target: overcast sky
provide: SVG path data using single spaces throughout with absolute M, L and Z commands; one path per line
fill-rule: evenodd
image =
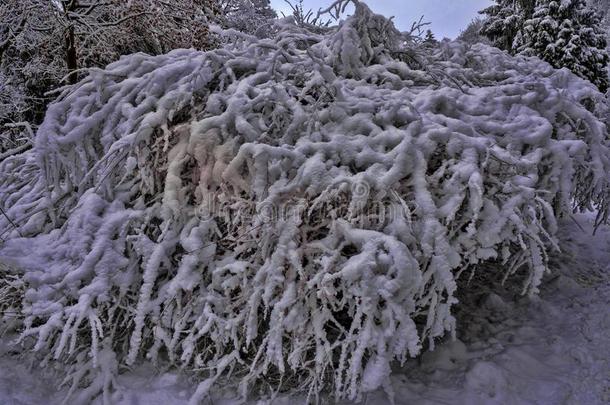
M 491 4 L 492 0 L 373 0 L 365 1 L 375 12 L 388 16 L 395 16 L 395 22 L 402 31 L 410 28 L 411 23 L 423 15 L 425 21 L 432 23 L 429 27 L 439 39 L 444 37 L 455 38 L 461 30 L 465 28 L 470 21 L 477 16 L 477 12 Z M 305 7 L 317 11 L 320 7 L 327 6 L 333 0 L 304 0 Z M 271 0 L 272 7 L 289 15 L 290 8 L 283 0 Z M 298 2 L 294 0 L 293 5 Z

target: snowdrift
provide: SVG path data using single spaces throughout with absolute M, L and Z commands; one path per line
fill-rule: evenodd
M 419 51 L 384 18 L 357 2 L 355 14 L 324 35 L 284 23 L 275 40 L 259 40 L 229 31 L 229 45 L 211 52 L 178 50 L 162 56 L 133 55 L 95 71 L 51 105 L 31 151 L 0 162 L 1 258 L 20 270 L 1 273 L 0 289 L 20 302 L 0 301 L 0 309 L 22 315 L 22 344 L 70 366 L 67 380 L 80 403 L 101 393 L 110 402 L 116 372 L 143 359 L 200 372 L 203 379 L 192 400 L 198 402 L 221 376 L 233 375 L 245 397 L 258 382 L 275 389 L 299 389 L 315 396 L 328 389 L 338 398 L 359 399 L 363 393 L 386 385 L 393 361 L 404 362 L 457 328 L 450 309 L 456 304 L 456 278 L 476 271 L 479 262 L 494 260 L 506 277 L 527 268 L 522 292 L 534 295 L 545 271 L 547 249 L 555 247 L 556 218 L 580 209 L 597 208 L 600 222 L 607 218 L 610 162 L 604 98 L 591 84 L 535 59 L 515 58 L 489 46 L 447 42 L 427 51 Z

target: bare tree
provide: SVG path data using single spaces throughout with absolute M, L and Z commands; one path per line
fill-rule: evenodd
M 218 0 L 218 4 L 223 23 L 226 27 L 231 28 L 253 35 L 260 37 L 268 37 L 272 35 L 273 31 L 273 22 L 277 17 L 276 12 L 271 8 L 269 0 Z
M 127 2 L 120 0 L 4 0 L 0 5 L 0 90 L 0 133 L 6 129 L 4 124 L 28 121 L 36 124 L 41 120 L 50 98 L 48 92 L 63 85 L 77 83 L 82 69 L 104 66 L 123 55 L 141 51 L 151 54 L 165 53 L 172 49 L 181 48 L 207 49 L 213 45 L 208 29 L 210 19 L 218 17 L 219 9 L 215 0 L 175 0 L 170 2 L 163 0 L 132 0 Z M 0 151 L 6 148 L 0 144 Z

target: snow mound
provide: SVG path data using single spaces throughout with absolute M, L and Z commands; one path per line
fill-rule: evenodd
M 178 50 L 162 56 L 132 55 L 91 74 L 51 105 L 31 151 L 0 162 L 0 231 L 6 241 L 0 248 L 4 260 L 26 271 L 17 274 L 22 281 L 23 344 L 72 366 L 66 380 L 74 390 L 85 380 L 90 387 L 77 393 L 79 402 L 111 391 L 119 368 L 144 358 L 202 372 L 205 377 L 191 401 L 199 401 L 222 375 L 239 378 L 242 396 L 263 379 L 275 387 L 301 389 L 314 396 L 329 388 L 337 398 L 357 399 L 387 382 L 393 360 L 403 362 L 455 328 L 456 279 L 463 270 L 475 271 L 477 263 L 492 260 L 503 261 L 506 278 L 525 265 L 529 270 L 522 292 L 534 295 L 547 268 L 546 248 L 555 245 L 556 217 L 593 206 L 600 211 L 599 222 L 607 218 L 610 160 L 602 97 L 593 86 L 565 70 L 555 70 L 537 59 L 513 58 L 490 46 L 445 42 L 429 53 L 415 49 L 388 21 L 357 1 L 355 14 L 324 35 L 285 24 L 273 41 L 239 35 L 225 48 L 208 52 Z

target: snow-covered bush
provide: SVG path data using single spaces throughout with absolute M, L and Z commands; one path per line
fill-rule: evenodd
M 131 55 L 100 70 L 93 70 L 77 87 L 62 94 L 49 108 L 32 150 L 0 162 L 1 256 L 14 267 L 24 296 L 18 307 L 24 318 L 21 342 L 71 367 L 68 383 L 90 386 L 79 398 L 85 402 L 102 390 L 108 402 L 119 367 L 146 359 L 200 372 L 204 378 L 192 399 L 202 400 L 212 385 L 229 374 L 238 380 L 244 396 L 261 380 L 275 389 L 301 389 L 315 396 L 327 388 L 338 398 L 354 399 L 381 386 L 391 393 L 388 376 L 392 362 L 404 362 L 455 329 L 456 280 L 464 270 L 475 271 L 478 263 L 497 259 L 506 277 L 527 267 L 523 293 L 535 294 L 546 270 L 546 250 L 555 245 L 556 218 L 575 209 L 598 208 L 601 220 L 607 218 L 610 160 L 602 97 L 592 85 L 566 70 L 556 70 L 542 61 L 510 56 L 486 45 L 444 41 L 422 53 L 407 42 L 388 20 L 372 13 L 364 3 L 356 2 L 355 14 L 323 36 L 283 22 L 275 39 L 258 39 L 232 31 L 224 33 L 235 37 L 222 49 L 210 51 L 177 50 L 161 56 Z

